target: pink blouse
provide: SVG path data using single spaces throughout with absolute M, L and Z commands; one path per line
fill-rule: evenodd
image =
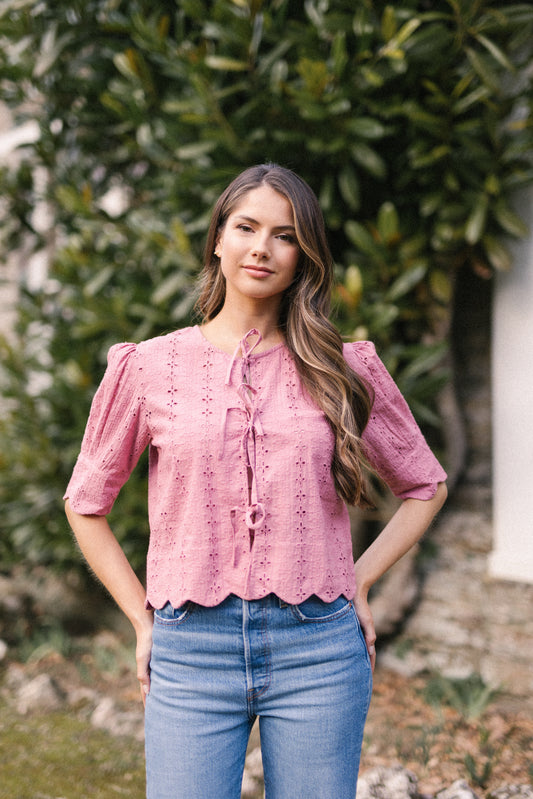
M 260 353 L 253 352 L 260 338 L 255 330 L 245 336 L 233 358 L 208 342 L 197 325 L 140 343 L 117 344 L 110 349 L 106 373 L 94 398 L 81 450 L 65 495 L 76 513 L 87 515 L 107 515 L 143 450 L 149 445 L 149 513 L 150 535 L 147 562 L 147 605 L 160 609 L 168 600 L 176 608 L 188 600 L 212 607 L 233 593 L 245 599 L 257 599 L 272 593 L 294 605 L 314 594 L 329 602 L 342 594 L 353 599 L 355 583 L 348 509 L 336 493 L 331 471 L 334 436 L 322 412 L 305 396 L 292 358 L 284 343 Z M 398 497 L 431 498 L 446 475 L 426 443 L 406 403 L 369 341 L 345 345 L 345 359 L 375 390 L 375 402 L 363 439 L 369 461 Z

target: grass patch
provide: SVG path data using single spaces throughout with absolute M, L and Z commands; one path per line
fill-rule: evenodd
M 0 749 L 3 761 L 0 791 L 0 796 L 21 799 L 77 799 L 81 796 L 89 796 L 93 799 L 111 799 L 116 796 L 128 799 L 142 799 L 145 795 L 145 781 L 143 743 L 129 739 L 126 746 L 124 740 L 92 728 L 86 720 L 77 719 L 69 712 L 58 712 L 41 715 L 17 716 L 4 702 L 0 702 Z

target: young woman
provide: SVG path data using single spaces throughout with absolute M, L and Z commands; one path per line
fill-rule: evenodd
M 446 498 L 445 474 L 432 454 L 403 399 L 368 341 L 345 345 L 327 318 L 333 269 L 318 201 L 306 183 L 292 172 L 272 164 L 246 169 L 224 192 L 215 207 L 207 241 L 198 307 L 204 322 L 142 343 L 116 345 L 110 350 L 108 368 L 95 397 L 80 454 L 66 493 L 68 518 L 89 565 L 129 618 L 137 634 L 137 670 L 146 712 L 147 796 L 151 799 L 235 799 L 239 797 L 247 742 L 254 719 L 259 716 L 266 799 L 354 799 L 364 725 L 370 699 L 376 637 L 367 598 L 370 587 L 420 538 Z M 149 541 L 146 590 L 137 579 L 105 518 L 145 447 L 149 446 Z M 383 531 L 354 565 L 346 503 L 367 504 L 365 469 L 367 462 L 404 501 Z

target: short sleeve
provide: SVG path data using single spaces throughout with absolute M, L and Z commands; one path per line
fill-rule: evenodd
M 374 402 L 368 423 L 362 437 L 366 455 L 371 466 L 398 498 L 414 498 L 426 500 L 434 496 L 438 483 L 446 480 L 446 473 L 430 449 L 405 400 L 391 376 L 378 356 L 373 343 L 365 341 L 345 345 L 344 352 L 346 361 L 357 374 L 364 379 L 374 391 Z
M 93 400 L 80 452 L 65 494 L 64 499 L 68 498 L 73 511 L 83 515 L 105 515 L 110 511 L 121 488 L 128 478 L 149 441 L 150 435 L 145 419 L 144 402 L 139 377 L 140 370 L 139 355 L 136 345 L 127 343 L 114 345 L 109 351 L 107 369 Z

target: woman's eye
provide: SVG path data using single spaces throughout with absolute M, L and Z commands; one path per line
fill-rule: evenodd
M 278 237 L 280 240 L 293 244 L 295 243 L 295 239 L 292 235 L 288 234 L 280 234 Z
M 238 227 L 238 229 L 244 232 L 253 232 L 251 226 L 244 224 L 240 224 L 236 227 Z

